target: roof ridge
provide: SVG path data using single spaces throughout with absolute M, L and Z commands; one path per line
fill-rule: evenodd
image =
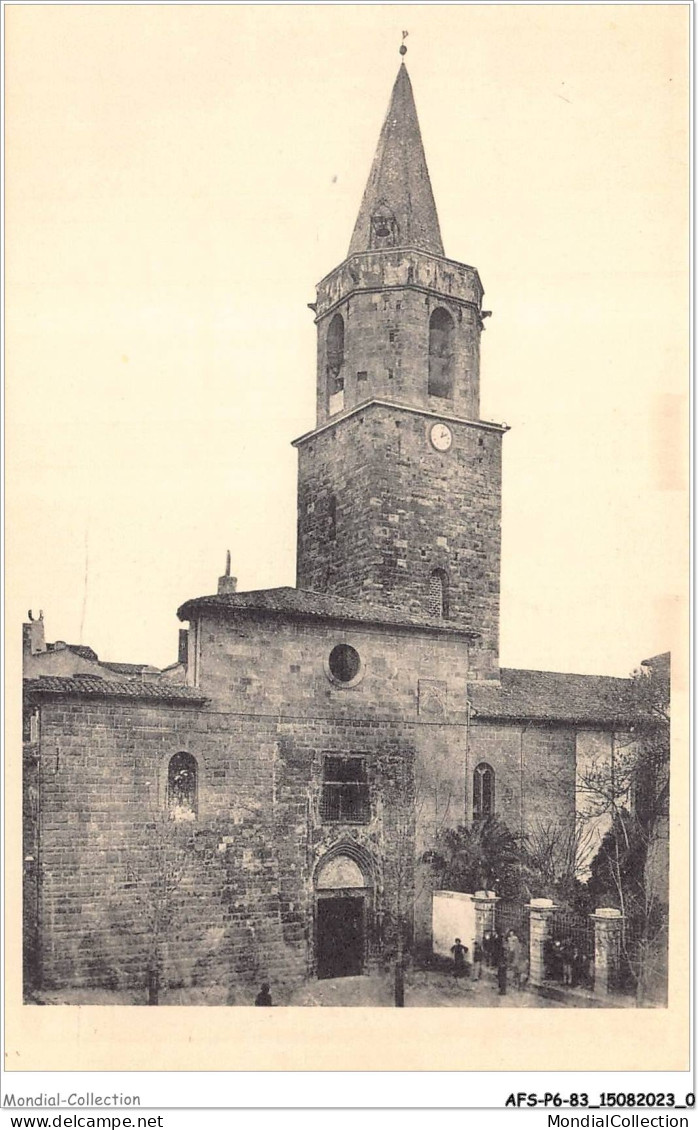
M 558 677 L 571 678 L 583 678 L 622 681 L 630 681 L 632 676 L 602 675 L 594 673 L 574 672 L 565 672 L 555 671 L 548 669 L 507 667 L 501 666 L 499 672 L 509 672 L 539 675 L 550 675 Z
M 153 680 L 149 681 L 105 679 L 101 676 L 90 673 L 77 673 L 73 675 L 42 675 L 22 680 L 26 694 L 88 694 L 92 692 L 95 697 L 119 697 L 135 699 L 177 700 L 201 703 L 205 702 L 209 697 L 198 688 L 162 681 Z
M 427 630 L 473 637 L 477 634 L 467 623 L 430 616 L 421 610 L 407 611 L 378 602 L 373 603 L 365 599 L 357 600 L 329 593 L 320 593 L 313 590 L 283 586 L 273 589 L 207 595 L 191 599 L 183 603 L 176 612 L 181 620 L 190 620 L 193 609 L 206 607 L 237 610 L 251 610 L 269 614 L 331 619 L 347 619 L 358 623 Z

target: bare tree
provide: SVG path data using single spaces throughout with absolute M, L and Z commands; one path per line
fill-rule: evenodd
M 166 944 L 182 911 L 181 900 L 177 897 L 191 870 L 194 836 L 191 825 L 179 822 L 164 813 L 143 826 L 143 837 L 138 852 L 134 854 L 128 864 L 124 891 L 128 890 L 137 908 L 138 920 L 143 938 L 148 1004 L 158 1005 L 165 967 Z
M 396 802 L 393 807 L 388 834 L 391 841 L 391 851 L 388 856 L 392 860 L 389 875 L 391 881 L 395 934 L 394 999 L 395 1007 L 404 1007 L 404 991 L 405 959 L 411 936 L 411 913 L 414 903 L 414 863 L 416 814 L 414 765 L 405 757 L 401 762 L 396 777 Z
M 591 822 L 577 817 L 576 821 L 562 820 L 538 821 L 528 832 L 523 843 L 522 862 L 522 885 L 528 898 L 542 895 L 570 902 L 574 901 L 581 875 L 587 874 L 598 847 L 595 830 Z
M 609 758 L 592 761 L 580 774 L 579 785 L 586 795 L 588 817 L 606 816 L 610 824 L 593 862 L 587 886 L 591 894 L 615 900 L 623 916 L 622 945 L 625 966 L 634 981 L 638 1000 L 642 1001 L 664 965 L 667 935 L 667 864 L 670 769 L 670 684 L 668 655 L 646 662 L 632 677 L 629 693 L 622 705 L 625 721 L 614 736 Z

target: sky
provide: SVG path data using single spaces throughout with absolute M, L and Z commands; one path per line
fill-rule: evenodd
M 28 608 L 44 610 L 47 638 L 91 645 L 103 659 L 167 665 L 177 657 L 177 607 L 186 599 L 214 591 L 229 547 L 240 590 L 295 583 L 296 454 L 289 442 L 315 424 L 314 284 L 344 259 L 397 68 L 402 31 L 447 256 L 478 267 L 491 311 L 482 345 L 482 416 L 511 426 L 504 442 L 501 661 L 506 666 L 624 675 L 646 657 L 682 644 L 687 614 L 688 7 L 680 5 L 84 6 L 7 7 L 6 362 L 7 642 L 17 648 Z

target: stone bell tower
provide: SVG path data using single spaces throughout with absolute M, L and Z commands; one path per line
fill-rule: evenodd
M 299 455 L 297 586 L 455 620 L 481 633 L 472 661 L 480 677 L 496 677 L 498 661 L 502 426 L 479 421 L 479 379 L 483 289 L 476 269 L 445 257 L 410 80 L 404 62 L 400 66 L 346 259 L 318 284 L 315 310 L 318 333 L 316 428 L 295 442 Z

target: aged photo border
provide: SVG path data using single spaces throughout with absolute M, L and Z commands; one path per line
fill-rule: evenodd
M 21 746 L 20 667 L 14 632 L 17 609 L 13 600 L 13 576 L 6 580 L 6 635 L 5 745 L 5 1029 L 8 1071 L 134 1071 L 147 1061 L 149 1071 L 338 1071 L 377 1071 L 608 1070 L 611 1056 L 614 1071 L 668 1071 L 688 1068 L 689 996 L 689 905 L 685 895 L 690 867 L 689 838 L 689 775 L 689 678 L 685 634 L 671 641 L 675 661 L 672 700 L 672 836 L 670 974 L 669 1006 L 664 1010 L 545 1010 L 419 1009 L 394 1012 L 388 1009 L 280 1009 L 272 1010 L 171 1007 L 152 1011 L 93 1007 L 29 1007 L 21 1004 L 20 905 L 17 813 L 21 811 L 20 764 L 11 752 Z M 687 617 L 678 618 L 682 634 L 687 631 Z M 231 1049 L 231 1027 L 236 1033 Z

